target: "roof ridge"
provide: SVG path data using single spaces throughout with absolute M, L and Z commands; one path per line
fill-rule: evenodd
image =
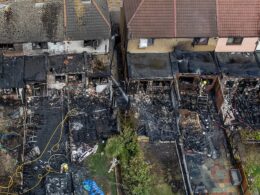
M 141 0 L 139 5 L 138 6 L 136 10 L 130 19 L 127 25 L 130 25 L 132 21 L 141 7 L 145 0 Z
M 103 13 L 100 9 L 96 2 L 96 0 L 92 0 L 92 1 L 98 12 L 99 12 L 103 19 L 110 29 L 111 29 L 111 27 L 110 23 L 104 15 Z

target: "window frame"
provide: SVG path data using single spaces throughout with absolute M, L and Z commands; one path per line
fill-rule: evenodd
M 227 45 L 242 45 L 242 43 L 244 38 L 242 37 L 228 37 L 226 44 Z
M 48 42 L 32 42 L 32 50 L 37 50 L 48 49 Z
M 192 45 L 208 45 L 209 39 L 209 37 L 197 37 L 193 38 L 193 40 Z M 206 40 L 203 40 L 204 39 Z M 202 40 L 204 41 L 201 41 Z

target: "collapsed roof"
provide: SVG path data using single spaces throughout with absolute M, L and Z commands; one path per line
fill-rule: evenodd
M 45 55 L 35 56 L 8 57 L 4 56 L 0 56 L 0 88 L 6 89 L 15 88 L 23 88 L 26 82 L 33 82 L 38 83 L 43 82 L 47 82 L 47 74 L 54 74 L 54 75 L 74 73 L 81 73 L 85 74 L 89 77 L 108 77 L 110 74 L 110 59 L 105 55 L 86 55 L 86 52 L 81 54 L 69 54 L 50 56 Z

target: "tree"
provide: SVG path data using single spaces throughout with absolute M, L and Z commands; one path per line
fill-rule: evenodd
M 131 194 L 136 195 L 140 195 L 149 194 L 151 183 L 151 176 L 150 171 L 151 167 L 145 162 L 142 154 L 139 154 L 139 155 L 130 160 L 129 166 L 127 170 L 126 168 L 124 175 L 123 173 L 123 180 L 128 187 L 129 190 Z
M 111 138 L 107 141 L 107 143 L 105 148 L 105 152 L 108 157 L 113 158 L 120 156 L 123 153 L 124 149 L 124 143 L 121 137 L 120 136 L 116 136 Z
M 116 157 L 119 159 L 121 167 L 123 184 L 126 186 L 126 191 L 133 195 L 142 195 L 149 194 L 151 183 L 151 175 L 150 170 L 151 168 L 144 160 L 143 154 L 138 143 L 137 135 L 132 126 L 132 122 L 129 126 L 127 123 L 123 123 L 122 128 L 123 129 L 120 135 L 110 138 L 107 142 L 105 149 L 107 155 L 112 158 Z

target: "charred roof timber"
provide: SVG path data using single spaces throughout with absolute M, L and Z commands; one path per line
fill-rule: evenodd
M 90 78 L 108 77 L 111 75 L 110 64 L 110 60 L 109 56 L 105 55 L 91 55 L 84 53 L 80 54 L 63 55 L 49 56 L 45 55 L 33 56 L 9 57 L 4 56 L 0 56 L 0 88 L 4 89 L 19 88 L 23 88 L 28 83 L 48 83 L 47 75 L 57 76 L 57 80 L 59 80 L 59 76 L 65 75 L 65 81 L 70 81 L 69 77 L 74 75 L 76 80 L 80 80 L 84 82 L 86 76 Z

